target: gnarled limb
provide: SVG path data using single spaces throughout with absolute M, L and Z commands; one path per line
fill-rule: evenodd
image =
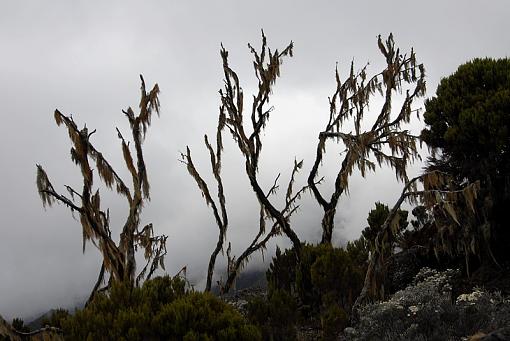
M 57 125 L 65 125 L 72 143 L 71 159 L 80 168 L 83 180 L 83 185 L 81 193 L 66 185 L 70 198 L 57 192 L 49 180 L 43 168 L 37 164 L 37 187 L 44 205 L 51 205 L 56 202 L 65 204 L 73 212 L 79 212 L 82 227 L 84 251 L 86 241 L 91 241 L 101 252 L 103 260 L 98 280 L 91 294 L 90 300 L 103 281 L 106 272 L 110 274 L 109 283 L 113 280 L 124 281 L 136 286 L 142 278 L 150 277 L 158 266 L 164 267 L 163 258 L 166 253 L 166 236 L 154 236 L 151 223 L 139 231 L 140 215 L 144 202 L 149 200 L 149 185 L 142 147 L 144 137 L 151 120 L 152 112 L 159 114 L 159 88 L 157 83 L 150 92 L 146 92 L 144 79 L 140 75 L 142 84 L 139 115 L 135 115 L 130 107 L 124 112 L 130 123 L 136 154 L 136 167 L 128 144 L 117 128 L 117 133 L 121 143 L 124 159 L 132 179 L 132 189 L 130 189 L 100 152 L 94 146 L 89 140 L 96 130 L 89 133 L 86 125 L 80 130 L 71 116 L 67 116 L 55 110 L 54 117 Z M 94 174 L 93 165 L 100 179 L 110 190 L 114 186 L 119 194 L 126 198 L 129 206 L 128 215 L 120 236 L 120 243 L 117 245 L 112 238 L 110 226 L 109 211 L 102 210 L 99 190 L 94 190 Z M 137 278 L 136 273 L 135 251 L 138 247 L 142 248 L 148 264 L 151 263 L 149 275 L 145 276 L 147 264 Z
M 105 268 L 104 261 L 101 266 L 97 281 L 93 288 L 91 293 L 85 304 L 85 307 L 87 307 L 94 298 L 96 294 L 99 289 L 100 285 L 102 284 L 104 280 Z
M 277 209 L 269 197 L 277 191 L 280 174 L 276 177 L 275 181 L 268 191 L 263 190 L 257 177 L 258 166 L 263 143 L 261 138 L 261 134 L 273 109 L 267 107 L 272 87 L 279 76 L 279 71 L 283 58 L 288 55 L 292 57 L 292 42 L 281 52 L 276 51 L 272 52 L 267 46 L 266 37 L 262 31 L 262 47 L 259 54 L 250 44 L 249 47 L 254 57 L 254 67 L 258 82 L 258 91 L 253 97 L 250 116 L 251 130 L 244 126 L 244 104 L 243 91 L 240 85 L 238 75 L 229 67 L 228 54 L 223 45 L 220 52 L 223 62 L 224 78 L 224 89 L 220 90 L 221 104 L 218 123 L 216 151 L 210 144 L 206 135 L 205 143 L 210 153 L 212 171 L 218 186 L 218 201 L 214 200 L 211 195 L 207 184 L 200 175 L 193 162 L 189 148 L 186 153 L 181 155 L 183 163 L 187 165 L 188 172 L 195 180 L 206 202 L 211 208 L 219 229 L 218 241 L 209 261 L 206 290 L 210 290 L 216 257 L 223 249 L 228 223 L 220 169 L 221 169 L 222 133 L 223 129 L 229 131 L 245 159 L 245 169 L 251 185 L 261 207 L 260 211 L 259 230 L 251 243 L 238 258 L 228 256 L 227 280 L 223 287 L 224 291 L 228 291 L 232 285 L 238 273 L 254 252 L 264 249 L 270 238 L 278 234 L 283 233 L 291 240 L 298 256 L 301 246 L 301 242 L 289 223 L 290 217 L 297 209 L 296 202 L 307 186 L 294 194 L 292 188 L 297 171 L 302 167 L 302 162 L 295 162 L 294 167 L 286 194 L 286 206 L 282 209 Z M 265 223 L 267 219 L 272 220 L 273 225 L 270 231 L 266 232 Z
M 224 123 L 232 135 L 245 159 L 245 169 L 252 188 L 258 200 L 270 218 L 279 225 L 282 231 L 291 241 L 296 251 L 296 255 L 300 255 L 301 242 L 289 224 L 281 210 L 277 209 L 267 197 L 260 185 L 257 177 L 258 165 L 262 146 L 262 142 L 260 134 L 266 125 L 273 107 L 266 108 L 271 93 L 272 87 L 280 75 L 280 68 L 284 57 L 293 55 L 293 45 L 292 41 L 281 53 L 277 49 L 273 52 L 267 46 L 267 41 L 263 31 L 262 33 L 262 46 L 259 54 L 250 44 L 249 47 L 254 57 L 254 68 L 258 81 L 258 91 L 253 97 L 250 116 L 252 132 L 247 135 L 243 122 L 243 92 L 237 75 L 230 67 L 228 61 L 228 52 L 222 47 L 221 51 L 225 80 L 225 87 L 220 92 L 222 104 L 222 109 L 226 118 Z
M 413 49 L 409 55 L 401 55 L 400 50 L 396 48 L 391 34 L 384 43 L 379 35 L 378 44 L 387 64 L 384 70 L 367 79 L 366 66 L 356 73 L 352 62 L 349 76 L 342 83 L 338 70 L 335 70 L 336 90 L 329 100 L 330 108 L 329 120 L 324 130 L 319 134 L 315 160 L 308 177 L 308 183 L 317 202 L 324 211 L 322 222 L 323 235 L 321 243 L 331 243 L 337 206 L 340 197 L 348 188 L 348 179 L 356 167 L 362 176 L 385 163 L 395 170 L 397 180 L 408 181 L 406 170 L 408 163 L 419 157 L 416 145 L 417 138 L 401 128 L 402 124 L 409 122 L 411 113 L 415 111 L 411 107 L 414 99 L 425 94 L 425 75 L 423 65 L 417 63 Z M 314 183 L 325 152 L 326 142 L 331 139 L 344 143 L 346 151 L 335 181 L 333 192 L 328 200 Z M 369 110 L 369 101 L 377 91 L 383 96 L 384 101 L 370 129 L 363 131 L 365 117 Z M 406 96 L 398 112 L 392 117 L 392 101 L 395 93 L 402 93 L 405 83 L 412 87 L 406 91 Z M 354 125 L 354 131 L 347 133 L 340 130 L 345 122 L 350 120 Z M 372 155 L 376 160 L 371 160 Z

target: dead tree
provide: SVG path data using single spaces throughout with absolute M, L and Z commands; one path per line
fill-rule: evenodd
M 152 223 L 140 228 L 140 215 L 145 202 L 150 200 L 150 188 L 143 154 L 142 145 L 154 111 L 159 115 L 159 88 L 157 84 L 147 93 L 144 80 L 141 75 L 141 100 L 139 106 L 139 112 L 136 116 L 131 107 L 123 112 L 130 124 L 136 159 L 136 164 L 132 155 L 130 146 L 117 127 L 118 137 L 121 141 L 122 151 L 126 166 L 132 178 L 131 190 L 100 152 L 93 145 L 89 139 L 96 130 L 89 132 L 86 126 L 80 130 L 71 116 L 65 116 L 56 109 L 54 116 L 57 126 L 64 125 L 67 129 L 72 144 L 71 159 L 80 168 L 83 179 L 83 186 L 81 193 L 66 184 L 67 194 L 61 194 L 54 188 L 42 166 L 37 165 L 37 187 L 44 206 L 59 203 L 66 205 L 73 213 L 78 212 L 83 234 L 83 253 L 88 240 L 101 251 L 103 260 L 98 279 L 89 299 L 98 291 L 105 278 L 105 272 L 110 275 L 107 288 L 112 281 L 123 281 L 137 286 L 142 279 L 149 279 L 158 267 L 164 268 L 164 257 L 166 253 L 166 235 L 154 236 Z M 110 226 L 109 211 L 102 209 L 99 189 L 94 190 L 94 173 L 96 173 L 106 186 L 111 189 L 115 186 L 116 192 L 127 200 L 129 207 L 127 217 L 121 232 L 119 245 L 112 239 Z M 146 263 L 140 273 L 136 276 L 136 266 L 135 253 L 139 248 L 143 250 Z
M 390 211 L 375 239 L 373 248 L 370 253 L 367 270 L 362 290 L 353 307 L 355 318 L 361 306 L 369 302 L 385 298 L 384 281 L 386 273 L 385 256 L 392 253 L 396 239 L 401 230 L 399 212 L 401 205 L 405 202 L 412 204 L 420 203 L 435 216 L 434 223 L 437 228 L 437 237 L 435 241 L 434 250 L 437 257 L 439 250 L 453 255 L 457 251 L 463 251 L 466 261 L 466 265 L 469 270 L 468 258 L 470 253 L 476 255 L 481 247 L 482 240 L 476 240 L 474 234 L 466 241 L 458 240 L 453 244 L 451 240 L 452 236 L 458 237 L 454 230 L 463 228 L 477 215 L 476 201 L 480 188 L 479 182 L 467 184 L 459 189 L 447 174 L 435 170 L 416 177 L 407 182 L 402 191 L 400 196 Z M 453 250 L 454 244 L 459 245 L 462 250 Z M 417 189 L 420 182 L 422 189 Z
M 337 204 L 342 194 L 348 190 L 349 177 L 357 167 L 364 178 L 367 171 L 375 171 L 376 167 L 385 164 L 395 170 L 397 180 L 407 182 L 408 178 L 406 172 L 407 165 L 419 156 L 416 145 L 418 137 L 403 129 L 402 125 L 410 121 L 413 101 L 425 94 L 425 72 L 422 64 L 418 64 L 413 50 L 408 54 L 402 55 L 394 43 L 391 33 L 385 43 L 378 37 L 378 46 L 386 61 L 386 68 L 370 78 L 367 77 L 367 65 L 355 74 L 353 62 L 351 66 L 349 76 L 342 82 L 337 68 L 335 72 L 336 80 L 336 90 L 329 100 L 330 108 L 329 120 L 324 130 L 319 133 L 315 159 L 308 178 L 308 183 L 316 200 L 324 212 L 322 220 L 322 243 L 331 243 Z M 334 183 L 333 192 L 328 200 L 319 189 L 315 181 L 326 150 L 326 141 L 331 140 L 344 143 L 345 153 Z M 364 116 L 374 111 L 368 105 L 377 92 L 383 97 L 383 103 L 371 125 L 366 120 Z M 394 96 L 404 95 L 403 103 L 395 112 L 392 107 Z M 353 131 L 345 132 L 341 130 L 347 121 L 353 124 Z
M 270 189 L 264 192 L 257 177 L 260 154 L 262 149 L 261 134 L 266 125 L 273 107 L 267 107 L 272 88 L 280 74 L 280 67 L 285 56 L 292 56 L 292 42 L 280 53 L 277 49 L 273 52 L 267 46 L 266 37 L 262 31 L 262 46 L 260 54 L 249 44 L 250 50 L 254 57 L 254 64 L 255 73 L 258 79 L 258 91 L 253 97 L 250 116 L 251 126 L 249 133 L 244 125 L 244 106 L 243 91 L 240 85 L 238 76 L 230 67 L 228 63 L 228 53 L 222 45 L 221 54 L 223 63 L 225 89 L 220 90 L 221 102 L 216 138 L 216 148 L 212 147 L 206 134 L 204 141 L 209 152 L 212 171 L 217 184 L 217 200 L 213 199 L 208 186 L 194 165 L 189 147 L 186 154 L 182 154 L 182 160 L 187 166 L 188 171 L 197 183 L 207 204 L 211 207 L 219 230 L 218 240 L 209 262 L 206 291 L 211 289 L 212 278 L 217 255 L 223 251 L 228 223 L 228 219 L 221 175 L 221 156 L 223 148 L 222 133 L 225 129 L 230 132 L 240 151 L 245 158 L 245 169 L 251 185 L 260 205 L 260 215 L 258 232 L 252 242 L 239 257 L 232 257 L 227 252 L 228 262 L 227 279 L 223 286 L 223 291 L 229 291 L 238 273 L 244 266 L 254 252 L 263 251 L 268 241 L 276 235 L 285 234 L 291 241 L 298 254 L 302 244 L 290 225 L 290 217 L 298 208 L 297 201 L 309 186 L 304 186 L 295 193 L 293 188 L 294 180 L 297 173 L 302 167 L 303 162 L 295 161 L 292 173 L 287 188 L 284 207 L 280 209 L 276 208 L 270 197 L 277 192 L 280 173 L 276 178 Z M 272 227 L 267 231 L 266 224 L 269 219 Z

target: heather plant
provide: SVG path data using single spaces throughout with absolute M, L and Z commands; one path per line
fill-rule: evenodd
M 46 325 L 62 329 L 62 322 L 71 315 L 67 312 L 69 311 L 64 309 L 60 308 L 59 309 L 53 310 L 51 315 L 50 316 L 43 319 L 42 324 L 43 326 L 47 326 Z
M 297 336 L 296 333 L 296 327 L 298 315 L 297 310 L 297 305 L 295 299 L 287 291 L 281 290 L 273 290 L 268 297 L 257 297 L 249 301 L 247 307 L 247 314 L 249 320 L 260 328 L 264 340 L 295 340 Z
M 335 248 L 328 244 L 313 245 L 303 244 L 300 263 L 295 262 L 294 249 L 287 250 L 283 253 L 278 249 L 267 273 L 269 292 L 277 290 L 284 290 L 294 295 L 297 299 L 301 307 L 301 314 L 306 318 L 327 309 L 331 305 L 339 305 L 344 311 L 349 311 L 363 284 L 364 268 L 358 262 L 361 256 L 360 245 L 356 246 L 352 243 L 349 249 Z
M 66 339 L 73 340 L 201 340 L 260 340 L 261 336 L 259 330 L 245 320 L 243 316 L 232 307 L 209 293 L 200 293 L 187 290 L 183 279 L 166 276 L 157 278 L 145 282 L 142 287 L 134 287 L 126 283 L 114 283 L 108 293 L 98 293 L 87 307 L 68 316 L 61 314 L 62 318 L 59 322 L 61 326 Z
M 367 241 L 363 237 L 356 241 L 349 243 L 346 248 L 335 248 L 328 244 L 311 245 L 307 244 L 302 244 L 300 261 L 296 262 L 295 249 L 282 251 L 278 248 L 269 269 L 266 274 L 268 282 L 268 297 L 250 301 L 248 305 L 248 315 L 251 321 L 260 326 L 266 340 L 290 340 L 295 339 L 296 323 L 308 325 L 315 329 L 320 329 L 323 340 L 335 340 L 339 333 L 348 325 L 350 310 L 362 287 L 368 248 Z
M 322 243 L 331 244 L 337 207 L 340 198 L 348 192 L 349 181 L 354 171 L 358 169 L 362 177 L 384 165 L 388 166 L 395 171 L 396 178 L 403 182 L 408 182 L 407 167 L 416 159 L 420 159 L 417 147 L 418 138 L 405 128 L 411 119 L 411 114 L 418 111 L 413 104 L 425 94 L 426 87 L 424 65 L 418 62 L 413 48 L 409 53 L 404 53 L 395 44 L 392 33 L 385 40 L 378 36 L 378 47 L 386 62 L 385 69 L 370 76 L 367 65 L 356 72 L 352 61 L 348 76 L 342 79 L 337 67 L 335 71 L 336 88 L 329 100 L 330 107 L 329 118 L 325 128 L 319 133 L 315 159 L 308 177 L 308 183 L 315 199 L 324 212 L 321 224 L 322 228 Z M 325 154 L 328 141 L 343 145 L 346 151 L 341 154 L 341 161 L 331 194 L 319 188 L 316 179 Z M 400 106 L 395 104 L 395 97 L 404 94 L 405 98 Z M 383 99 L 381 107 L 376 108 L 374 101 L 378 97 Z
M 348 315 L 338 304 L 331 304 L 321 315 L 321 322 L 322 338 L 325 340 L 337 340 L 339 333 L 349 324 L 349 320 Z

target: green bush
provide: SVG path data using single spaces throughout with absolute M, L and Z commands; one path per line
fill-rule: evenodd
M 148 281 L 140 288 L 130 286 L 126 284 L 117 284 L 112 287 L 108 294 L 98 294 L 86 308 L 76 311 L 74 315 L 64 317 L 59 320 L 63 330 L 65 338 L 71 340 L 145 340 L 261 340 L 260 331 L 254 326 L 250 324 L 232 307 L 210 294 L 185 291 L 185 282 L 178 278 L 172 278 L 165 276 Z
M 321 323 L 322 335 L 324 340 L 337 340 L 339 333 L 343 331 L 345 327 L 347 327 L 349 320 L 347 313 L 338 305 L 332 303 L 321 315 Z
M 69 313 L 67 310 L 59 308 L 59 309 L 54 310 L 50 316 L 43 319 L 42 324 L 43 327 L 47 325 L 61 329 L 62 329 L 62 322 L 71 315 Z
M 249 301 L 247 307 L 247 313 L 249 320 L 258 326 L 262 332 L 263 340 L 273 340 L 275 341 L 296 340 L 297 305 L 294 298 L 288 292 L 281 290 L 273 290 L 267 298 L 258 297 Z
M 368 255 L 368 242 L 362 236 L 359 240 L 349 243 L 346 248 L 335 248 L 329 245 L 314 245 L 304 244 L 301 250 L 301 257 L 299 265 L 296 261 L 295 251 L 291 249 L 282 253 L 278 248 L 266 274 L 268 285 L 268 297 L 252 300 L 248 305 L 248 316 L 250 320 L 261 328 L 264 338 L 268 340 L 291 340 L 296 338 L 296 324 L 299 323 L 317 330 L 321 328 L 323 339 L 328 340 L 336 339 L 338 335 L 348 324 L 350 311 L 355 300 L 362 288 Z
M 296 264 L 294 249 L 287 250 L 282 254 L 279 249 L 267 273 L 269 293 L 278 290 L 283 290 L 296 297 L 301 306 L 301 312 L 305 318 L 315 315 L 326 309 L 331 305 L 339 305 L 344 311 L 350 311 L 353 303 L 362 288 L 365 270 L 365 263 L 361 260 L 365 257 L 366 243 L 358 242 L 349 245 L 347 249 L 334 248 L 329 245 L 303 245 L 300 264 Z
M 364 275 L 364 271 L 353 262 L 348 252 L 343 249 L 336 249 L 325 246 L 321 246 L 322 250 L 311 266 L 310 271 L 312 284 L 321 297 L 322 306 L 336 305 L 337 304 L 344 309 L 350 309 L 363 284 Z
M 435 151 L 429 159 L 427 168 L 448 173 L 454 178 L 452 185 L 462 188 L 466 180 L 472 183 L 479 181 L 481 186 L 474 205 L 477 211 L 476 218 L 469 224 L 463 223 L 461 227 L 444 234 L 438 242 L 438 246 L 449 245 L 445 249 L 468 258 L 471 253 L 484 262 L 492 262 L 495 257 L 499 263 L 510 262 L 510 254 L 507 249 L 510 241 L 510 229 L 508 229 L 508 209 L 510 202 L 510 59 L 477 58 L 463 64 L 452 74 L 440 80 L 435 96 L 426 100 L 424 118 L 426 127 L 421 134 L 422 140 Z
M 260 339 L 260 333 L 254 326 L 248 325 L 242 316 L 230 306 L 209 293 L 199 293 L 193 292 L 175 300 L 172 304 L 165 305 L 154 318 L 152 322 L 152 327 L 159 330 L 159 335 L 157 335 L 160 339 L 165 338 L 172 337 L 179 341 L 182 338 L 188 340 L 205 340 L 209 339 L 218 340 L 256 340 Z

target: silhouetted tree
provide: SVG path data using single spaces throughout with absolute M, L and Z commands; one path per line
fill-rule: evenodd
M 464 182 L 480 181 L 481 191 L 477 202 L 478 220 L 469 231 L 479 237 L 484 235 L 487 240 L 487 248 L 492 245 L 500 259 L 509 260 L 507 246 L 510 239 L 510 230 L 507 226 L 508 207 L 510 203 L 510 59 L 486 59 L 475 59 L 462 65 L 451 75 L 442 79 L 434 96 L 425 102 L 425 122 L 427 126 L 422 132 L 422 137 L 432 151 L 432 155 L 428 162 L 428 168 L 449 173 L 460 188 Z M 491 259 L 489 251 L 479 255 L 484 259 Z
M 293 187 L 295 176 L 302 167 L 302 162 L 295 161 L 290 180 L 288 184 L 285 199 L 285 206 L 279 210 L 270 199 L 279 187 L 278 182 L 280 175 L 276 177 L 273 185 L 266 191 L 261 187 L 258 177 L 258 169 L 261 150 L 263 145 L 261 135 L 268 121 L 272 108 L 267 106 L 274 85 L 280 74 L 280 67 L 285 57 L 292 56 L 293 43 L 291 42 L 282 52 L 268 48 L 266 37 L 262 31 L 262 46 L 259 54 L 249 43 L 250 50 L 254 57 L 254 68 L 258 81 L 258 91 L 253 97 L 250 114 L 251 132 L 244 127 L 245 111 L 243 92 L 237 74 L 229 67 L 227 50 L 222 46 L 221 55 L 223 61 L 224 81 L 224 89 L 220 90 L 221 102 L 220 106 L 215 149 L 210 143 L 206 134 L 204 140 L 210 154 L 212 171 L 218 186 L 217 201 L 213 199 L 208 186 L 201 176 L 193 163 L 189 147 L 186 154 L 182 154 L 182 160 L 187 166 L 188 171 L 197 183 L 207 204 L 211 206 L 216 222 L 219 228 L 219 237 L 216 247 L 211 256 L 209 263 L 206 290 L 210 290 L 216 257 L 223 250 L 228 224 L 228 219 L 221 175 L 221 156 L 223 147 L 222 134 L 223 129 L 229 131 L 245 159 L 245 169 L 252 188 L 260 204 L 260 215 L 258 232 L 252 242 L 239 257 L 230 257 L 230 244 L 227 251 L 228 265 L 227 279 L 224 285 L 224 290 L 228 291 L 232 285 L 237 274 L 243 267 L 253 253 L 264 249 L 267 243 L 272 237 L 283 233 L 290 239 L 298 255 L 302 244 L 290 225 L 290 218 L 297 208 L 296 202 L 307 188 L 307 185 L 295 192 Z M 265 226 L 267 220 L 272 220 L 272 225 L 268 232 Z
M 23 319 L 19 318 L 14 318 L 12 321 L 12 328 L 19 332 L 26 332 L 24 333 L 30 332 L 30 328 L 26 325 L 25 324 Z
M 389 214 L 389 207 L 386 205 L 379 202 L 375 202 L 375 208 L 370 211 L 368 215 L 367 220 L 368 225 L 362 232 L 362 236 L 367 240 L 372 250 L 375 246 L 375 241 L 377 236 L 379 232 L 383 226 L 385 221 Z M 408 224 L 407 220 L 408 212 L 404 210 L 399 210 L 397 213 L 400 220 L 398 223 L 399 225 L 399 229 L 402 230 L 406 228 Z
M 142 145 L 154 111 L 159 115 L 159 88 L 157 84 L 147 93 L 144 80 L 141 75 L 141 98 L 139 106 L 139 112 L 136 116 L 131 107 L 123 111 L 130 124 L 136 159 L 136 164 L 133 158 L 129 144 L 117 128 L 117 134 L 121 141 L 123 157 L 132 179 L 132 188 L 130 189 L 100 152 L 93 145 L 90 140 L 91 136 L 96 130 L 89 132 L 86 126 L 80 130 L 71 116 L 66 116 L 56 110 L 54 116 L 57 126 L 64 125 L 67 129 L 72 143 L 71 160 L 80 168 L 83 179 L 83 190 L 79 192 L 66 184 L 68 195 L 61 194 L 54 188 L 42 166 L 37 165 L 37 187 L 44 206 L 59 203 L 66 205 L 72 212 L 78 212 L 83 233 L 83 252 L 87 241 L 91 241 L 101 252 L 103 260 L 98 279 L 89 300 L 99 288 L 105 277 L 105 272 L 110 273 L 110 281 L 125 282 L 136 286 L 141 280 L 150 278 L 159 266 L 164 268 L 164 257 L 166 253 L 166 236 L 154 236 L 152 223 L 140 228 L 140 216 L 144 203 L 149 200 L 149 185 L 146 167 L 143 156 Z M 93 164 L 99 177 L 108 188 L 115 188 L 118 194 L 127 200 L 129 207 L 127 217 L 120 235 L 120 241 L 117 245 L 111 235 L 109 211 L 101 208 L 99 189 L 94 190 L 94 173 Z M 136 266 L 135 253 L 138 248 L 142 249 L 147 262 L 140 273 L 136 276 Z
M 425 73 L 423 64 L 418 64 L 413 50 L 408 54 L 402 55 L 396 46 L 391 33 L 384 43 L 379 35 L 378 43 L 379 48 L 386 60 L 386 67 L 380 72 L 368 79 L 366 66 L 356 73 L 352 62 L 348 77 L 342 82 L 337 68 L 335 73 L 337 86 L 333 96 L 329 99 L 330 113 L 328 122 L 324 130 L 320 132 L 316 152 L 316 157 L 308 178 L 308 183 L 318 203 L 324 211 L 322 222 L 322 243 L 331 243 L 337 204 L 341 195 L 348 189 L 349 177 L 357 167 L 364 178 L 367 171 L 375 171 L 376 167 L 385 164 L 394 169 L 397 179 L 404 182 L 408 181 L 406 170 L 409 163 L 420 157 L 416 145 L 418 137 L 401 127 L 410 121 L 413 101 L 425 94 Z M 337 142 L 342 142 L 346 149 L 336 178 L 331 196 L 328 200 L 316 185 L 316 179 L 326 148 L 326 142 L 331 139 Z M 366 115 L 374 110 L 368 106 L 377 92 L 383 97 L 384 101 L 371 125 L 366 122 Z M 395 96 L 404 95 L 402 105 L 395 111 L 393 105 Z M 341 130 L 347 122 L 353 123 L 353 131 L 347 132 Z

